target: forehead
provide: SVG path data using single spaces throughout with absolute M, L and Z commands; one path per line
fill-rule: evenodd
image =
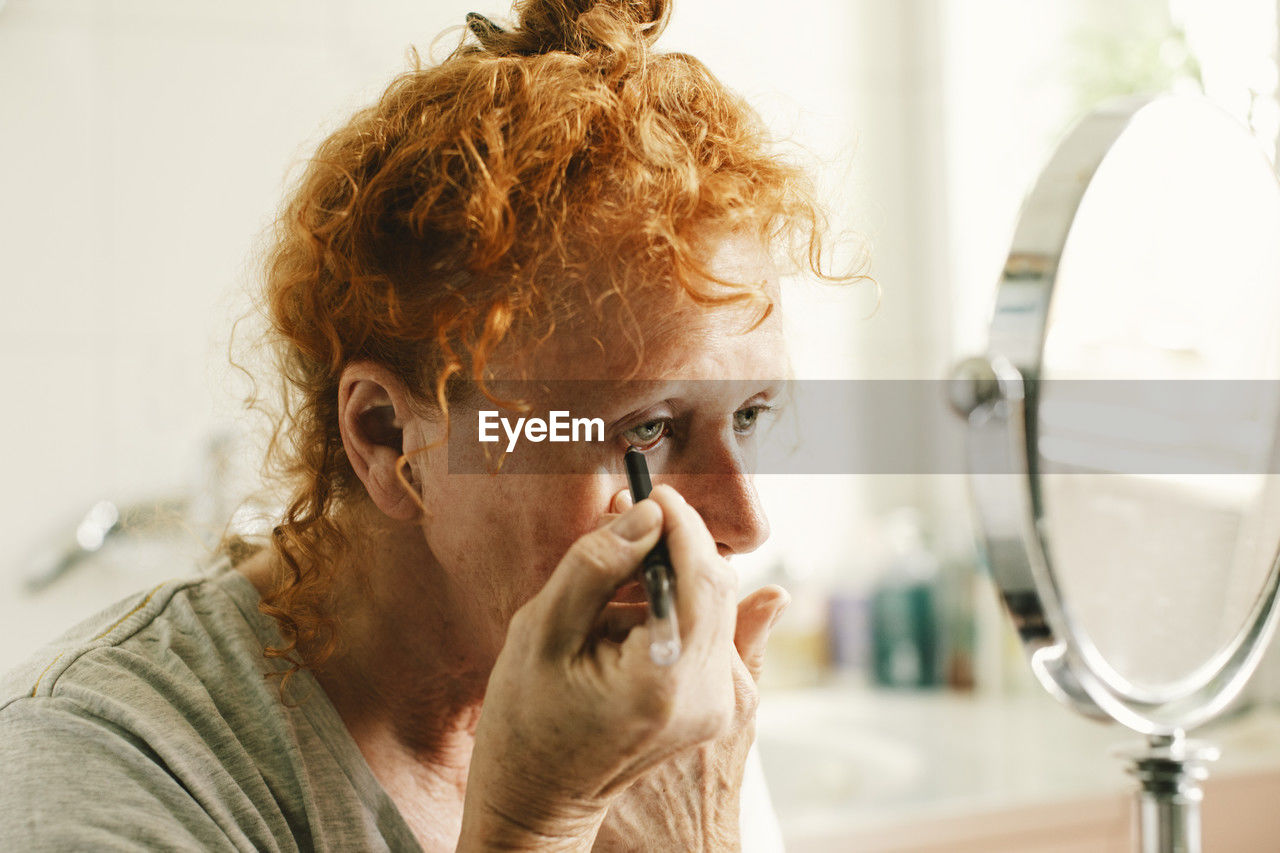
M 776 269 L 763 242 L 735 235 L 709 242 L 704 264 L 712 279 L 696 276 L 694 286 L 715 297 L 739 296 L 735 301 L 718 303 L 698 302 L 674 284 L 631 297 L 606 320 L 566 330 L 528 358 L 528 376 L 546 380 L 637 380 L 781 378 L 788 368 L 782 331 L 780 293 Z

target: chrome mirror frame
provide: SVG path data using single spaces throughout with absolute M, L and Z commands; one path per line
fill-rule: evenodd
M 1148 738 L 1148 751 L 1130 754 L 1132 772 L 1139 780 L 1140 849 L 1146 851 L 1199 851 L 1199 783 L 1207 776 L 1203 764 L 1217 756 L 1213 748 L 1185 740 L 1186 733 L 1215 717 L 1237 696 L 1258 664 L 1279 618 L 1280 552 L 1274 557 L 1262 590 L 1239 633 L 1209 664 L 1165 692 L 1137 691 L 1107 666 L 1088 635 L 1078 629 L 1064 600 L 1048 544 L 1038 460 L 1037 403 L 1050 306 L 1063 251 L 1081 201 L 1100 164 L 1138 112 L 1164 98 L 1130 98 L 1107 103 L 1078 123 L 1062 141 L 1025 200 L 998 287 L 986 355 L 960 362 L 953 375 L 951 405 L 967 422 L 969 484 L 991 572 L 1036 678 L 1051 695 L 1078 712 L 1098 720 L 1114 720 Z

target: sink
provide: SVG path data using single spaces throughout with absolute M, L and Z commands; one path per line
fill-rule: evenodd
M 959 814 L 974 814 L 1079 796 L 1127 791 L 1128 780 L 1113 748 L 1135 736 L 1075 716 L 1038 690 L 1023 696 L 964 696 L 942 691 L 898 691 L 839 686 L 763 693 L 757 717 L 757 745 L 772 801 L 785 835 L 794 844 L 938 818 Z
M 872 704 L 853 695 L 841 696 L 847 700 L 832 702 L 829 696 L 798 692 L 790 694 L 770 694 L 762 701 L 757 720 L 757 746 L 775 809 L 782 818 L 798 820 L 861 811 L 875 813 L 907 800 L 927 782 L 927 749 L 919 741 L 888 730 L 885 717 Z
M 772 801 L 779 813 L 798 816 L 810 812 L 822 813 L 881 805 L 899 800 L 918 784 L 925 772 L 924 756 L 920 748 L 874 732 L 843 732 L 837 738 L 827 731 L 798 729 L 787 732 L 762 731 L 758 733 L 757 746 L 768 782 Z

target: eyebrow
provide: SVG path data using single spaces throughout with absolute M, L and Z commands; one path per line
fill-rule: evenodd
M 756 382 L 757 380 L 669 380 L 659 384 L 654 393 L 635 394 L 623 398 L 626 411 L 616 416 L 605 416 L 607 424 L 614 425 L 636 415 L 644 409 L 663 403 L 670 403 L 674 406 L 682 405 L 687 409 L 689 396 L 670 392 L 680 390 L 672 387 L 694 382 L 708 382 L 741 384 L 746 385 Z M 757 391 L 744 397 L 743 403 L 759 398 L 771 400 L 781 396 L 786 380 L 782 379 L 758 380 L 765 383 Z

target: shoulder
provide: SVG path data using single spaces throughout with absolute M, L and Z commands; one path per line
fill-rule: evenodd
M 37 720 L 46 709 L 75 710 L 141 738 L 157 753 L 167 748 L 192 754 L 202 742 L 208 750 L 225 752 L 224 743 L 239 726 L 262 729 L 279 710 L 278 680 L 268 677 L 283 665 L 264 658 L 264 645 L 271 643 L 266 617 L 256 611 L 257 595 L 248 581 L 230 571 L 170 582 L 123 600 L 68 632 L 0 681 L 0 718 L 24 700 L 57 699 L 62 703 L 27 702 L 19 713 L 28 720 Z
M 266 680 L 267 663 L 262 654 L 262 642 L 223 576 L 201 576 L 167 583 L 119 602 L 72 629 L 0 681 L 0 722 L 14 718 L 29 728 L 45 721 L 54 729 L 76 717 L 78 726 L 111 727 L 146 742 L 151 750 L 162 753 L 165 748 L 193 752 L 193 741 L 212 741 L 223 737 L 229 724 L 260 718 L 275 696 Z
M 248 582 L 225 573 L 169 582 L 121 602 L 71 630 L 7 676 L 0 686 L 0 720 L 14 712 L 32 726 L 53 713 L 74 714 L 140 738 L 154 753 L 228 760 L 228 744 L 244 743 L 236 734 L 239 729 L 263 730 L 280 716 L 279 681 L 268 677 L 279 665 L 264 658 L 264 616 L 256 612 L 256 593 Z
M 290 737 L 275 683 L 264 678 L 271 665 L 262 657 L 263 636 L 251 595 L 223 575 L 170 582 L 122 601 L 66 633 L 0 682 L 0 849 L 93 849 L 116 846 L 123 840 L 188 849 L 253 849 L 272 835 L 255 815 L 271 798 L 263 780 L 263 761 L 286 752 Z
M 265 638 L 258 636 L 254 623 L 254 606 L 225 573 L 171 581 L 116 603 L 68 631 L 0 679 L 0 713 L 19 699 L 60 696 L 86 689 L 116 693 L 127 690 L 139 676 L 159 687 L 169 680 L 224 680 L 226 667 L 263 671 L 261 652 Z
M 231 849 L 226 834 L 140 738 L 67 699 L 39 695 L 11 701 L 0 713 L 0 849 L 38 851 L 94 849 L 115 849 L 127 842 L 146 848 L 153 845 L 210 850 Z
M 115 603 L 70 629 L 51 643 L 39 650 L 0 679 L 0 710 L 21 698 L 51 694 L 60 677 L 83 657 L 98 649 L 116 646 L 132 637 L 162 614 L 175 595 L 197 583 L 199 578 L 170 582 L 136 594 Z

